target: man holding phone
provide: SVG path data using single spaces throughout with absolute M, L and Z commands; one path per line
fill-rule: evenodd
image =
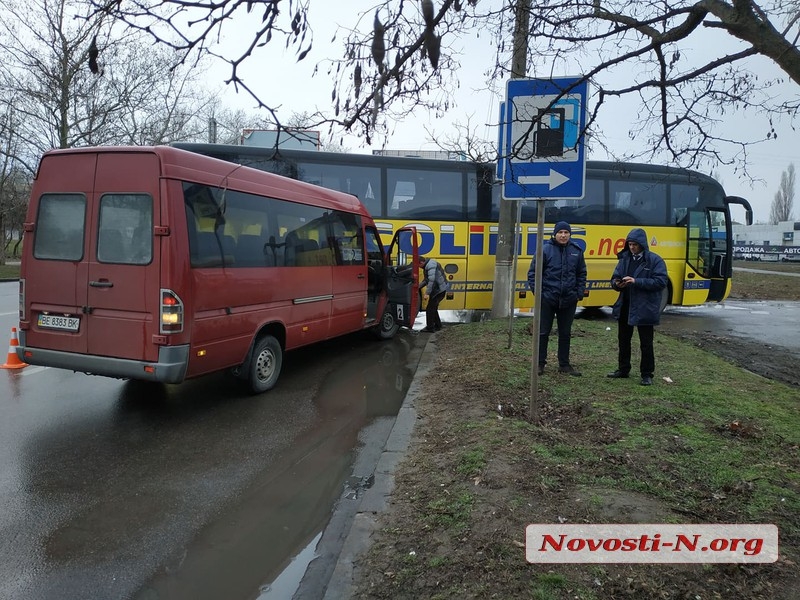
M 654 347 L 653 348 L 654 326 L 660 324 L 661 294 L 667 283 L 667 274 L 665 262 L 659 255 L 649 250 L 646 232 L 639 227 L 629 233 L 626 239 L 626 246 L 618 255 L 619 260 L 611 279 L 611 287 L 620 292 L 619 297 L 613 307 L 613 315 L 618 321 L 618 368 L 606 376 L 610 378 L 628 378 L 631 368 L 631 344 L 634 327 L 638 330 L 641 354 L 640 368 L 641 384 L 647 386 L 652 385 L 655 366 Z

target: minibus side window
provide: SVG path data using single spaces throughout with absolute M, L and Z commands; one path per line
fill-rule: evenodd
M 150 263 L 152 259 L 153 203 L 150 195 L 140 194 L 104 194 L 100 200 L 99 225 L 97 249 L 97 258 L 99 262 L 108 263 L 142 265 Z
M 368 263 L 368 293 L 379 293 L 382 287 L 382 280 L 384 265 L 384 258 L 383 249 L 380 243 L 378 232 L 374 227 L 370 226 L 366 228 L 365 241 Z
M 250 225 L 239 225 L 238 238 L 252 238 L 255 243 L 248 243 L 244 241 L 238 246 L 235 236 L 225 234 L 229 224 L 226 212 L 229 199 L 234 207 L 246 203 L 247 198 L 230 191 L 197 183 L 183 182 L 184 201 L 189 239 L 190 263 L 193 268 L 217 268 L 233 266 L 264 266 L 263 242 L 258 243 L 258 236 L 251 236 Z
M 274 207 L 277 225 L 285 246 L 284 259 L 284 266 L 332 266 L 335 262 L 332 249 L 328 243 L 328 213 L 322 208 L 279 200 L 275 200 Z
M 271 219 L 270 212 L 271 200 L 264 197 L 232 190 L 216 192 L 222 200 L 224 196 L 224 215 L 218 216 L 203 229 L 199 233 L 200 238 L 208 237 L 207 242 L 198 244 L 199 248 L 206 247 L 218 257 L 222 250 L 224 262 L 219 260 L 211 266 L 256 267 L 272 267 L 282 263 L 282 250 L 270 228 Z
M 333 211 L 330 221 L 332 232 L 332 244 L 335 248 L 336 264 L 346 266 L 363 265 L 365 261 L 363 238 L 361 226 L 361 219 L 359 215 L 338 211 Z
M 39 201 L 33 255 L 36 259 L 50 259 L 55 260 L 78 261 L 83 258 L 84 229 L 86 206 L 86 198 L 81 194 L 43 194 Z

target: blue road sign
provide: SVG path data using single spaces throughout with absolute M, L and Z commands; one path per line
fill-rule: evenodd
M 501 160 L 503 176 L 503 198 L 511 200 L 534 199 L 581 199 L 585 190 L 585 161 L 584 134 L 586 120 L 587 82 L 578 77 L 547 79 L 512 79 L 507 82 L 507 96 L 501 129 Z

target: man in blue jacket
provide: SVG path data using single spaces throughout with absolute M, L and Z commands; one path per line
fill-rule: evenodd
M 662 290 L 667 286 L 667 272 L 664 260 L 654 252 L 649 251 L 647 236 L 643 229 L 635 228 L 626 237 L 626 247 L 618 255 L 619 260 L 611 279 L 611 287 L 621 293 L 613 307 L 613 315 L 618 321 L 618 368 L 607 376 L 611 378 L 627 378 L 631 369 L 631 343 L 634 327 L 638 329 L 641 352 L 640 370 L 641 374 L 641 385 L 652 385 L 655 366 L 654 349 L 653 344 L 654 326 L 660 324 Z
M 577 376 L 582 375 L 570 363 L 571 329 L 578 301 L 583 298 L 586 284 L 587 273 L 583 249 L 571 240 L 571 225 L 564 221 L 558 221 L 554 227 L 552 239 L 542 242 L 542 298 L 535 301 L 540 304 L 540 327 L 538 367 L 538 373 L 543 375 L 546 362 L 549 338 L 554 318 L 557 322 L 558 332 L 558 350 L 559 372 Z M 535 291 L 535 274 L 536 258 L 534 255 L 528 274 L 529 287 Z

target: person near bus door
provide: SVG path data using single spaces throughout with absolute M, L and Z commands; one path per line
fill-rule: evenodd
M 427 299 L 426 314 L 426 327 L 420 330 L 426 332 L 433 332 L 441 330 L 442 324 L 438 311 L 439 305 L 444 298 L 449 288 L 449 284 L 444 271 L 440 264 L 434 259 L 422 256 L 420 259 L 420 264 L 423 269 L 424 274 L 424 278 L 419 287 L 421 289 L 426 288 L 425 298 Z
M 655 362 L 653 342 L 654 328 L 660 321 L 662 291 L 667 286 L 667 272 L 664 260 L 657 254 L 649 250 L 646 232 L 640 228 L 632 229 L 626 239 L 626 246 L 618 255 L 618 262 L 611 279 L 612 288 L 620 292 L 619 296 L 613 307 L 613 315 L 618 321 L 618 368 L 606 376 L 610 378 L 627 378 L 631 369 L 631 344 L 634 327 L 638 329 L 641 354 L 640 369 L 641 385 L 652 386 L 655 367 Z
M 583 298 L 586 284 L 587 272 L 583 249 L 571 239 L 571 225 L 565 221 L 558 221 L 554 227 L 552 239 L 544 241 L 542 245 L 542 298 L 535 301 L 540 304 L 540 321 L 538 373 L 543 375 L 546 362 L 548 344 L 554 318 L 557 322 L 558 334 L 558 352 L 559 372 L 577 376 L 582 374 L 570 364 L 571 329 L 578 302 Z M 528 274 L 528 280 L 531 290 L 535 292 L 535 277 L 536 257 L 534 254 Z

